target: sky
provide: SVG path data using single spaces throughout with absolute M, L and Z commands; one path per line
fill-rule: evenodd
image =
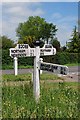
M 46 21 L 50 23 L 53 23 L 58 29 L 57 33 L 56 34 L 56 35 L 62 46 L 66 44 L 66 42 L 67 40 L 68 42 L 71 37 L 72 32 L 75 26 L 76 24 L 77 26 L 78 18 L 78 3 L 76 2 L 4 2 L 1 4 L 0 2 L 0 14 L 2 9 L 2 26 L 0 25 L 0 34 L 2 29 L 2 35 L 5 35 L 12 39 L 12 40 L 16 41 L 18 38 L 16 36 L 16 30 L 19 24 L 19 23 L 27 21 L 29 16 L 39 16 L 43 18 L 45 18 Z M 0 23 L 1 25 L 1 16 L 0 18 Z

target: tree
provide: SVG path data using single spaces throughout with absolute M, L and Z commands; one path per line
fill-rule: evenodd
M 56 37 L 55 39 L 53 39 L 51 40 L 51 44 L 52 44 L 54 48 L 56 48 L 57 51 L 60 51 L 60 43 L 57 39 Z
M 72 39 L 71 37 L 70 42 L 67 43 L 69 53 L 70 52 L 78 52 L 79 48 L 80 44 L 79 46 L 80 40 L 79 36 L 76 25 L 74 29 L 73 28 Z
M 0 35 L 0 49 L 2 49 L 2 37 Z
M 66 46 L 62 46 L 61 49 L 61 51 L 65 51 L 66 52 L 67 51 L 67 47 Z
M 1 37 L 2 41 L 2 49 L 8 49 L 12 47 L 14 47 L 14 42 L 6 36 L 3 36 Z
M 33 36 L 24 36 L 26 37 L 22 40 L 24 41 L 20 40 L 17 42 L 20 44 L 29 44 L 30 47 L 34 47 L 33 41 L 34 42 L 35 41 L 35 37 Z
M 44 18 L 42 18 L 38 16 L 33 16 L 35 17 L 31 16 L 30 16 L 26 22 L 22 23 L 20 23 L 18 27 L 16 33 L 17 31 L 17 36 L 18 36 L 20 40 L 24 40 L 27 36 L 31 36 L 32 38 L 35 37 L 35 40 L 41 40 L 45 41 L 46 40 L 48 44 L 48 39 L 51 38 L 53 38 L 56 33 L 57 29 L 56 30 L 56 25 L 54 25 L 51 23 L 47 23 Z

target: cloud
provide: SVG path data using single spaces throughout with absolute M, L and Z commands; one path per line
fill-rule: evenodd
M 7 12 L 8 13 L 12 14 L 16 13 L 20 13 L 22 11 L 23 13 L 23 9 L 19 6 L 15 7 L 16 6 L 13 7 L 8 9 Z
M 2 4 L 0 2 L 0 36 L 2 33 Z
M 65 22 L 69 23 L 74 22 L 76 21 L 77 23 L 78 17 L 74 16 L 65 16 L 67 17 L 63 16 L 64 17 L 60 19 L 59 18 L 58 23 L 67 23 Z M 78 16 L 78 15 L 77 14 L 77 16 Z
M 4 6 L 3 7 L 7 6 L 6 7 L 5 10 L 3 9 L 4 11 L 4 13 L 9 14 L 13 16 L 19 16 L 23 17 L 33 15 L 40 15 L 44 14 L 44 10 L 43 12 L 39 7 L 40 4 L 38 3 L 34 3 L 34 4 L 33 6 L 33 3 L 24 3 L 26 2 L 20 3 L 17 2 L 15 3 L 4 4 Z M 36 10 L 34 7 L 35 6 L 37 6 Z
M 68 40 L 70 39 L 72 34 L 72 30 L 73 30 L 75 25 L 77 25 L 78 15 L 74 16 L 75 15 L 69 16 L 70 15 L 65 16 L 60 13 L 53 13 L 51 17 L 51 18 L 53 22 L 54 24 L 55 22 L 55 26 L 56 25 L 58 29 L 57 33 L 57 37 L 60 42 L 62 46 L 65 45 L 66 41 L 70 41 Z M 73 27 L 73 25 L 74 25 L 74 26 Z
M 57 19 L 62 18 L 62 15 L 59 13 L 54 13 L 52 16 L 52 18 Z
M 0 21 L 0 36 L 2 33 L 2 21 Z
M 19 2 L 12 2 L 14 3 L 8 2 L 10 3 L 3 3 L 3 12 L 2 16 L 3 18 L 3 22 L 2 20 L 3 24 L 2 26 L 3 34 L 4 34 L 11 37 L 11 38 L 15 40 L 17 39 L 16 36 L 16 31 L 15 33 L 17 26 L 18 28 L 18 24 L 27 20 L 29 16 L 37 16 L 37 15 L 42 17 L 42 16 L 46 17 L 45 16 L 47 13 L 45 15 L 44 9 L 42 9 L 41 5 L 43 4 L 41 3 L 35 2 L 34 4 L 29 2 L 28 3 L 24 2 L 20 3 L 21 2 L 17 3 Z M 55 22 L 55 24 L 58 28 L 57 35 L 58 39 L 61 43 L 61 45 L 64 45 L 66 41 L 68 41 L 71 35 L 71 33 L 74 27 L 73 24 L 76 25 L 78 18 L 75 16 L 74 15 L 70 16 L 69 15 L 65 16 L 60 13 L 56 12 L 54 13 L 50 16 L 51 15 L 47 16 L 47 19 L 49 16 L 49 20 L 46 22 L 50 22 L 54 24 Z M 1 25 L 1 21 L 0 23 Z
M 58 28 L 57 35 L 58 39 L 61 43 L 62 46 L 65 45 L 66 41 L 69 41 L 70 37 L 71 37 L 72 31 L 73 28 L 67 24 L 66 23 L 64 24 L 60 24 L 62 25 L 58 24 Z
M 52 13 L 51 20 L 52 18 L 55 22 L 57 19 L 57 23 L 61 23 L 59 24 L 64 23 L 68 22 L 66 23 L 68 23 L 76 21 L 77 23 L 78 17 L 78 12 L 76 16 L 73 15 L 69 16 L 70 15 L 65 16 L 59 13 L 54 13 L 53 15 Z
M 18 24 L 27 20 L 29 16 L 38 16 L 36 15 L 40 16 L 44 14 L 44 12 L 39 6 L 42 4 L 38 3 L 34 3 L 34 5 L 31 3 L 21 3 L 15 2 L 17 3 L 4 3 L 3 6 L 3 14 L 2 15 L 3 19 L 2 23 L 3 23 L 2 27 L 3 33 L 4 34 L 11 37 L 13 39 L 17 38 L 15 37 L 16 35 L 16 31 L 15 33 L 17 26 L 18 28 Z

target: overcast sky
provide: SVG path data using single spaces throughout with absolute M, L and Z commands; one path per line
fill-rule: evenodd
M 58 39 L 61 43 L 62 46 L 65 45 L 66 41 L 68 41 L 69 40 L 72 33 L 72 31 L 75 25 L 77 25 L 78 17 L 78 3 L 76 2 L 3 2 L 2 5 L 0 3 L 0 13 L 1 11 L 1 5 L 2 7 L 2 33 L 3 35 L 7 35 L 7 36 L 15 41 L 17 40 L 16 33 L 16 28 L 17 28 L 19 23 L 22 22 L 27 21 L 28 17 L 31 16 L 39 16 L 45 18 L 46 21 L 49 22 L 50 22 L 56 25 L 58 29 L 57 34 Z M 0 26 L 0 34 L 1 32 L 1 25 Z M 0 21 L 1 21 L 1 17 L 0 16 Z M 1 24 L 1 22 L 0 23 Z

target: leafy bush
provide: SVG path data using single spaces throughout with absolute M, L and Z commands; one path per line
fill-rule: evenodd
M 45 60 L 43 61 L 52 63 L 57 64 L 65 64 L 74 63 L 78 63 L 79 62 L 80 64 L 79 55 L 78 53 L 73 53 L 63 52 L 59 52 L 54 56 L 47 56 L 42 58 Z

